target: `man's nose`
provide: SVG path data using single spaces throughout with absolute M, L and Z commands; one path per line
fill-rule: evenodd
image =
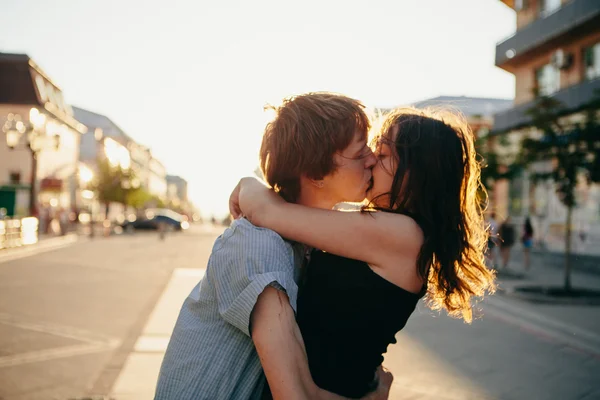
M 365 160 L 365 168 L 371 168 L 376 164 L 377 160 L 375 154 L 370 150 L 369 149 L 369 153 Z

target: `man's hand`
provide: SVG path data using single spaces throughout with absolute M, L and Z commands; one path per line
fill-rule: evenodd
M 365 400 L 386 400 L 388 399 L 393 380 L 393 376 L 387 369 L 382 366 L 380 366 L 377 371 L 378 381 L 378 386 L 376 391 L 370 394 L 363 399 Z

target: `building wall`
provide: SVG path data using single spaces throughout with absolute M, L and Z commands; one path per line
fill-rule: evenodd
M 140 181 L 143 188 L 149 191 L 149 184 L 151 174 L 150 169 L 150 161 L 152 158 L 150 153 L 148 149 L 134 142 L 130 142 L 128 146 L 131 155 L 132 167 L 137 177 Z
M 55 199 L 55 207 L 68 209 L 75 205 L 76 197 L 76 181 L 79 152 L 80 134 L 61 122 L 48 116 L 46 135 L 48 139 L 46 145 L 38 154 L 38 163 L 36 184 L 39 204 L 43 205 Z M 20 172 L 21 184 L 30 185 L 32 173 L 31 166 L 32 162 L 31 153 L 27 147 L 24 138 L 18 148 L 11 150 L 7 148 L 5 134 L 2 133 L 0 147 L 0 185 L 9 184 L 9 176 L 11 172 Z M 0 105 L 0 124 L 4 124 L 6 116 L 9 112 L 20 114 L 25 121 L 29 116 L 30 105 Z M 62 188 L 61 192 L 40 190 L 40 182 L 46 178 L 53 178 L 62 180 Z M 25 204 L 19 204 L 19 213 L 27 213 L 26 206 L 29 200 Z M 60 136 L 59 147 L 55 147 L 53 137 L 56 133 Z
M 539 18 L 539 11 L 541 7 L 542 0 L 523 0 L 527 6 L 522 10 L 517 12 L 517 29 L 520 29 L 526 26 L 535 20 Z M 573 0 L 561 0 L 561 4 L 563 5 Z
M 517 12 L 517 29 L 521 29 L 538 18 L 539 11 L 539 4 L 540 0 L 528 0 L 526 8 L 522 10 Z
M 9 184 L 9 176 L 10 172 L 20 172 L 21 176 L 21 183 L 28 184 L 31 179 L 31 158 L 29 150 L 22 146 L 11 151 L 6 144 L 6 136 L 4 132 L 0 130 L 0 185 Z M 0 104 L 0 126 L 4 125 L 8 113 L 14 113 L 19 114 L 24 117 L 29 115 L 30 106 L 18 105 L 10 105 Z
M 161 198 L 166 198 L 167 192 L 166 170 L 164 166 L 158 160 L 154 158 L 150 160 L 150 169 L 149 178 L 148 189 L 150 193 L 157 196 Z
M 535 87 L 535 71 L 540 67 L 549 63 L 553 53 L 557 48 L 538 54 L 537 57 L 515 68 L 515 83 L 516 87 L 515 94 L 515 104 L 521 104 L 534 100 L 533 90 Z M 566 45 L 559 47 L 564 50 L 566 54 L 572 54 L 573 58 L 571 66 L 567 69 L 561 71 L 560 82 L 561 89 L 580 83 L 584 77 L 584 60 L 583 49 L 600 41 L 600 30 L 592 35 L 573 41 Z

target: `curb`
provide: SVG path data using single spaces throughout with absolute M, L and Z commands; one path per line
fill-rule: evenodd
M 69 246 L 79 241 L 80 237 L 77 233 L 71 233 L 64 236 L 54 238 L 44 239 L 34 244 L 1 250 L 0 253 L 0 264 L 6 262 L 27 257 L 46 252 Z
M 145 400 L 153 398 L 160 369 L 164 355 L 183 302 L 204 275 L 206 269 L 184 268 L 177 268 L 173 272 L 136 341 L 111 389 L 109 396 L 121 400 Z
M 533 303 L 543 304 L 564 305 L 596 306 L 600 306 L 600 297 L 586 297 L 584 296 L 576 298 L 560 297 L 546 295 L 535 293 L 529 293 L 518 290 L 520 286 L 512 286 L 514 287 L 505 288 L 496 292 L 504 296 L 511 297 Z

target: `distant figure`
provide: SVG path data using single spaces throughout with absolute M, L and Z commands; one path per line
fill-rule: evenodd
M 159 239 L 164 241 L 166 236 L 167 231 L 167 227 L 168 228 L 166 223 L 162 221 L 161 221 L 159 222 L 158 223 L 158 227 Z
M 500 245 L 500 249 L 503 266 L 503 269 L 509 268 L 508 267 L 511 249 L 515 242 L 515 229 L 511 221 L 509 215 L 500 227 L 499 232 L 501 241 Z
M 489 234 L 487 250 L 486 254 L 488 265 L 494 268 L 497 266 L 496 259 L 495 249 L 498 238 L 498 224 L 496 220 L 496 215 L 493 211 L 487 221 L 489 228 Z
M 524 255 L 524 267 L 527 271 L 530 267 L 530 250 L 533 245 L 533 240 L 534 232 L 529 215 L 525 220 L 523 231 L 522 240 Z

